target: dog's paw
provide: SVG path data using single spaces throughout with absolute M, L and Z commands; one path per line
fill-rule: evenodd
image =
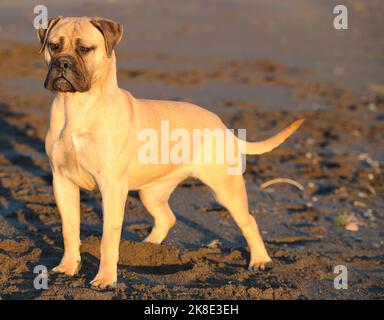
M 110 274 L 108 274 L 98 273 L 96 276 L 90 283 L 93 288 L 104 289 L 115 289 L 117 286 L 117 277 Z
M 272 261 L 269 257 L 269 259 L 261 261 L 258 261 L 250 262 L 248 269 L 250 271 L 268 270 L 270 270 L 272 267 Z
M 151 234 L 145 238 L 142 242 L 147 243 L 157 244 L 161 244 L 161 243 L 163 239 L 161 238 L 152 236 L 152 234 Z
M 60 264 L 51 270 L 56 273 L 61 273 L 65 274 L 69 276 L 72 276 L 77 275 L 81 267 L 81 260 L 73 260 L 63 259 L 60 263 Z
M 145 242 L 155 244 L 161 244 L 166 237 L 170 228 L 160 228 L 155 226 L 151 231 L 151 233 L 142 241 Z

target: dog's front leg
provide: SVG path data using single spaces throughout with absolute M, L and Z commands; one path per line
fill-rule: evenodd
M 53 173 L 53 185 L 56 202 L 61 216 L 62 224 L 62 230 L 64 245 L 64 255 L 59 265 L 52 270 L 55 272 L 64 273 L 71 276 L 76 274 L 80 267 L 81 258 L 80 257 L 80 192 L 78 186 L 68 179 L 58 174 Z
M 102 195 L 103 209 L 103 232 L 100 250 L 100 263 L 98 272 L 95 278 L 91 282 L 92 285 L 99 288 L 114 287 L 117 281 L 117 266 L 119 255 L 119 247 L 126 200 L 128 192 L 128 185 L 119 183 L 119 179 L 118 178 L 102 183 L 99 187 Z

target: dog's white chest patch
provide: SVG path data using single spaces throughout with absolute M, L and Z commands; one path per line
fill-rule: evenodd
M 71 136 L 77 162 L 79 177 L 88 187 L 93 189 L 95 184 L 94 180 L 94 176 L 98 174 L 99 170 L 99 159 L 96 155 L 97 152 L 95 143 L 90 133 L 72 133 Z
M 91 172 L 96 169 L 95 166 L 95 160 L 92 156 L 93 153 L 92 142 L 89 134 L 77 134 L 73 133 L 62 137 L 55 141 L 52 147 L 50 156 L 54 166 L 56 169 L 76 183 L 82 188 L 92 190 L 95 186 L 95 182 Z

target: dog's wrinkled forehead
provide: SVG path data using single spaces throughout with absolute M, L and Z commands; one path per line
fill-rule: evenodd
M 91 23 L 89 18 L 62 18 L 52 29 L 48 35 L 47 41 L 57 43 L 61 41 L 65 43 L 67 47 L 68 46 L 75 46 L 76 43 L 80 41 L 85 44 L 93 45 L 98 44 L 101 46 L 104 46 L 104 38 L 101 32 Z
M 99 45 L 104 48 L 108 57 L 111 57 L 111 54 L 116 44 L 121 40 L 123 32 L 123 27 L 118 23 L 108 19 L 101 18 L 79 17 L 57 17 L 49 20 L 47 29 L 42 29 L 38 30 L 38 35 L 41 45 L 41 53 L 50 42 L 56 43 L 60 43 L 70 47 L 81 42 L 86 45 Z

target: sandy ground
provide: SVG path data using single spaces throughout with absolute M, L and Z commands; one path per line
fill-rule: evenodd
M 383 178 L 384 150 L 384 41 L 382 23 L 384 3 L 380 1 L 344 1 L 350 12 L 350 30 L 337 32 L 332 26 L 333 1 L 235 1 L 157 1 L 111 1 L 107 3 L 78 1 L 61 6 L 55 1 L 47 1 L 50 15 L 97 15 L 113 18 L 123 23 L 126 33 L 117 50 L 120 85 L 140 97 L 191 101 L 217 113 L 230 128 L 246 128 L 248 139 L 263 139 L 301 116 L 308 120 L 296 135 L 275 151 L 259 157 L 247 157 L 246 179 L 251 213 L 256 217 L 274 262 L 273 270 L 252 272 L 246 270 L 249 254 L 242 236 L 225 209 L 215 203 L 206 187 L 196 181 L 186 181 L 171 196 L 171 205 L 179 221 L 161 246 L 139 243 L 150 231 L 152 222 L 135 193 L 131 192 L 127 205 L 120 255 L 118 288 L 111 291 L 94 291 L 88 284 L 97 271 L 101 220 L 100 195 L 96 192 L 82 194 L 82 268 L 78 276 L 70 278 L 49 273 L 49 289 L 37 291 L 33 286 L 34 266 L 44 265 L 51 269 L 59 262 L 63 251 L 60 220 L 52 193 L 51 176 L 43 144 L 52 94 L 44 90 L 45 67 L 31 26 L 33 2 L 19 0 L 0 3 L 0 298 L 5 299 L 352 299 L 384 299 L 384 217 Z M 345 265 L 348 269 L 348 290 L 336 290 L 333 285 L 335 265 Z M 259 187 L 263 182 L 276 177 L 292 178 L 304 185 L 304 192 L 283 183 L 266 189 Z M 358 226 L 358 231 L 347 231 L 344 225 Z

